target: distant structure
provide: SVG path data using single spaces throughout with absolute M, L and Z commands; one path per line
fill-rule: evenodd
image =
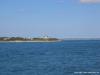
M 50 38 L 47 36 L 42 37 L 45 39 L 46 39 Z
M 8 40 L 10 38 L 6 37 L 4 38 L 2 39 L 4 40 Z

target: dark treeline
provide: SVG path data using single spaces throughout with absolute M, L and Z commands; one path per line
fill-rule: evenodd
M 17 37 L 0 37 L 0 41 L 57 41 L 59 39 L 55 38 L 29 38 Z
M 0 41 L 24 41 L 29 40 L 31 39 L 20 37 L 0 37 Z

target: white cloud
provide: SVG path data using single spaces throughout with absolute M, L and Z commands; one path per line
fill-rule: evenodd
M 79 0 L 83 3 L 96 3 L 100 2 L 100 0 Z

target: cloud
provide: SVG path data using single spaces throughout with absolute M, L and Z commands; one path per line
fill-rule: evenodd
M 85 3 L 96 3 L 100 2 L 100 0 L 80 0 L 80 2 Z

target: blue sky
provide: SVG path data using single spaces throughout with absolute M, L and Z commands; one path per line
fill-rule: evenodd
M 32 37 L 36 37 L 40 36 L 47 35 L 51 37 L 68 38 L 80 38 L 84 37 L 99 38 L 100 36 L 100 3 L 86 2 L 81 2 L 78 0 L 0 0 L 0 36 L 15 36 Z

